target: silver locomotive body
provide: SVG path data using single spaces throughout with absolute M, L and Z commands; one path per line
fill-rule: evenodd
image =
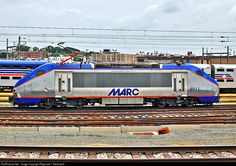
M 50 108 L 53 106 L 65 106 L 72 105 L 79 107 L 90 104 L 93 105 L 97 103 L 105 105 L 141 105 L 151 103 L 155 106 L 164 107 L 168 105 L 173 106 L 181 105 L 192 106 L 195 104 L 204 103 L 204 104 L 218 102 L 219 87 L 207 79 L 198 74 L 188 70 L 166 70 L 144 69 L 91 69 L 69 70 L 63 70 L 57 69 L 46 73 L 31 80 L 26 82 L 22 85 L 15 88 L 18 100 L 15 104 L 18 105 L 38 105 L 43 107 Z

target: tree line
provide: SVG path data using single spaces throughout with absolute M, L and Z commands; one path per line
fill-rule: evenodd
M 68 50 L 60 47 L 46 46 L 48 47 L 42 48 L 34 47 L 32 48 L 33 50 L 34 51 L 43 51 L 54 54 L 71 54 L 71 51 Z M 20 45 L 20 51 L 29 51 L 31 48 L 31 47 L 30 47 L 26 45 Z M 75 48 L 69 47 L 65 47 L 67 48 L 74 51 L 79 52 L 79 50 Z

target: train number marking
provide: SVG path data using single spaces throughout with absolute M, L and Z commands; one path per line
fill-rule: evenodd
M 190 91 L 200 91 L 200 87 L 190 87 Z

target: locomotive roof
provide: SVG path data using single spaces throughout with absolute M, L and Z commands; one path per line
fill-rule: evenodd
M 17 87 L 18 86 L 36 77 L 36 72 L 43 69 L 44 73 L 48 72 L 52 70 L 58 69 L 71 70 L 82 69 L 86 69 L 91 70 L 89 69 L 96 70 L 137 70 L 188 70 L 194 72 L 192 73 L 197 73 L 197 71 L 201 71 L 201 76 L 218 86 L 218 83 L 212 78 L 207 74 L 197 67 L 192 65 L 186 64 L 181 65 L 171 64 L 166 64 L 161 66 L 163 67 L 159 68 L 97 68 L 99 69 L 94 68 L 93 64 L 65 64 L 63 65 L 51 63 L 47 63 L 37 68 L 23 78 L 18 81 L 15 86 Z

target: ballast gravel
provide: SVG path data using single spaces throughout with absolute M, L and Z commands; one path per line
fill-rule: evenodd
M 39 145 L 70 146 L 167 146 L 171 145 L 175 146 L 190 145 L 236 145 L 236 128 L 222 127 L 224 128 L 211 128 L 199 130 L 200 129 L 189 130 L 185 131 L 185 130 L 172 131 L 171 128 L 169 133 L 161 135 L 151 135 L 145 136 L 133 135 L 126 133 L 121 133 L 117 132 L 113 133 L 97 131 L 91 132 L 66 132 L 68 131 L 60 132 L 53 131 L 48 132 L 40 131 L 0 131 L 0 145 Z M 176 154 L 169 154 L 170 156 L 178 158 L 179 156 Z M 52 154 L 51 158 L 57 157 L 56 154 Z M 86 157 L 86 154 L 79 154 L 83 156 L 81 158 Z M 69 158 L 74 158 L 68 154 L 67 157 Z M 4 156 L 4 153 L 0 153 L 0 156 Z M 99 156 L 104 157 L 102 154 L 98 154 Z M 32 159 L 33 156 L 38 154 L 32 154 Z M 221 154 L 224 155 L 231 155 L 229 154 Z M 214 155 L 211 157 L 214 158 Z

